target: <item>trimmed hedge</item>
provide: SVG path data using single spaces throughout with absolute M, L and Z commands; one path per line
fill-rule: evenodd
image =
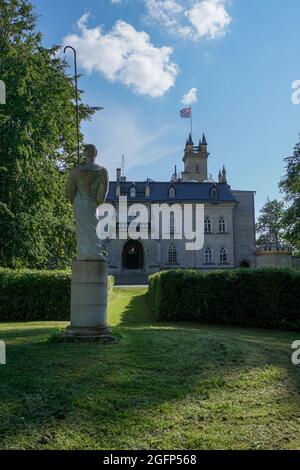
M 70 315 L 71 277 L 71 271 L 38 271 L 16 270 L 4 269 L 0 268 L 0 321 L 70 321 Z M 113 290 L 114 278 L 109 275 L 109 293 Z
M 240 269 L 236 270 L 203 272 L 194 270 L 174 270 L 157 273 L 150 277 L 149 291 L 148 295 L 157 320 L 184 321 L 239 326 L 276 329 L 287 329 L 300 330 L 300 270 L 288 269 L 270 269 Z

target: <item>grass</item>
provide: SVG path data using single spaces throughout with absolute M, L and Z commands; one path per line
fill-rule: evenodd
M 44 323 L 0 323 L 0 338 L 7 343 L 7 366 L 0 366 L 0 449 L 300 449 L 300 369 L 291 363 L 291 343 L 297 338 L 297 334 L 256 330 L 185 324 L 157 324 L 151 318 L 144 289 L 116 289 L 110 304 L 110 322 L 122 335 L 121 343 L 113 345 L 59 343 L 50 345 L 48 338 L 53 329 L 66 325 L 60 322 Z

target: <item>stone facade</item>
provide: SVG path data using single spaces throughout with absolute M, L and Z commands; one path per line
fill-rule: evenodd
M 161 232 L 158 240 L 151 239 L 134 241 L 126 240 L 107 240 L 104 246 L 108 253 L 109 273 L 116 277 L 117 282 L 145 282 L 148 275 L 161 270 L 179 268 L 192 268 L 204 270 L 217 269 L 231 269 L 241 266 L 255 266 L 255 234 L 254 191 L 233 191 L 227 182 L 227 176 L 225 168 L 219 174 L 218 183 L 208 178 L 207 164 L 208 160 L 207 143 L 204 135 L 198 146 L 194 146 L 191 136 L 186 144 L 183 158 L 184 166 L 184 172 L 178 175 L 176 169 L 169 182 L 156 182 L 149 180 L 142 182 L 128 182 L 118 168 L 116 181 L 111 182 L 107 202 L 112 203 L 118 210 L 118 199 L 120 195 L 128 197 L 128 206 L 138 203 L 143 203 L 150 209 L 151 204 L 204 204 L 205 226 L 204 247 L 197 251 L 187 251 L 185 246 L 187 239 L 176 239 L 176 224 L 172 229 L 173 235 L 171 240 L 164 240 Z
M 278 244 L 274 244 L 269 243 L 258 247 L 256 253 L 256 266 L 259 268 L 275 267 L 280 268 L 291 267 L 293 266 L 292 249 L 286 245 Z

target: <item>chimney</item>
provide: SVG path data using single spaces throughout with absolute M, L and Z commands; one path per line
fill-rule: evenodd
M 117 168 L 116 173 L 116 180 L 119 181 L 121 180 L 121 168 Z

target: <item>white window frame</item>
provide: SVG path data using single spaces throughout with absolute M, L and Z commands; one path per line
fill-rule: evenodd
M 211 233 L 211 220 L 210 216 L 206 216 L 204 222 L 204 229 L 205 233 Z
M 178 260 L 177 251 L 176 245 L 174 244 L 170 244 L 168 248 L 168 263 L 173 264 L 177 264 Z
M 224 216 L 220 216 L 219 219 L 219 233 L 226 233 L 226 222 Z
M 207 247 L 205 251 L 205 264 L 212 264 L 212 251 L 210 247 Z
M 220 258 L 220 264 L 228 264 L 228 256 L 227 251 L 223 246 L 220 250 L 220 254 L 219 252 Z

